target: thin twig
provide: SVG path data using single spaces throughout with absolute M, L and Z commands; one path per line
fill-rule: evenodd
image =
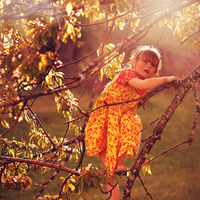
M 166 22 L 164 26 L 161 34 L 160 35 L 160 36 L 155 44 L 155 46 L 157 46 L 163 35 L 169 21 L 170 21 L 170 17 L 167 22 Z
M 158 155 L 151 158 L 149 159 L 151 160 L 149 160 L 144 163 L 147 164 L 151 162 L 157 158 L 163 155 L 176 148 L 184 144 L 188 144 L 187 143 L 189 144 L 190 140 L 189 140 L 182 142 L 170 148 L 159 154 Z
M 26 104 L 26 103 L 25 101 L 22 107 L 19 112 L 17 117 L 13 123 L 10 127 L 11 128 L 8 128 L 5 132 L 0 135 L 0 138 L 4 137 L 5 135 L 11 131 L 13 127 L 17 124 L 22 112 L 23 112 L 24 108 Z
M 39 124 L 40 126 L 43 130 L 46 136 L 50 142 L 53 146 L 54 149 L 56 145 L 55 144 L 51 139 L 48 134 L 43 125 L 40 121 L 36 114 L 35 113 L 29 105 L 28 103 L 26 104 L 28 108 L 31 112 L 32 114 L 35 118 Z
M 72 173 L 70 174 L 69 175 L 62 184 L 59 194 L 59 198 L 63 197 L 62 196 L 62 192 L 63 188 L 67 181 L 73 174 Z M 78 165 L 75 170 L 76 172 L 80 166 L 80 161 Z M 73 148 L 75 148 L 76 143 L 74 143 Z M 77 141 L 76 140 L 76 142 L 77 142 Z M 81 159 L 81 161 L 82 161 L 82 160 Z M 80 174 L 81 174 L 81 173 L 80 172 Z
M 163 56 L 169 54 L 170 53 L 179 47 L 192 37 L 196 34 L 200 32 L 200 31 L 197 31 L 188 37 L 178 45 L 172 49 L 169 53 L 163 54 Z
M 103 49 L 105 44 L 107 40 L 108 25 L 108 5 L 106 4 L 105 6 L 104 4 L 105 16 L 104 30 L 104 34 L 103 39 L 100 46 L 100 56 L 103 52 Z
M 193 71 L 185 80 L 182 86 L 163 115 L 162 115 L 161 119 L 158 123 L 153 132 L 153 137 L 149 138 L 148 140 L 143 147 L 140 153 L 131 169 L 130 169 L 132 173 L 131 174 L 126 183 L 124 188 L 124 192 L 123 199 L 126 200 L 130 200 L 132 186 L 136 179 L 142 166 L 145 162 L 146 158 L 145 157 L 146 153 L 148 155 L 151 150 L 156 142 L 158 141 L 162 134 L 164 129 L 175 111 L 178 107 L 188 95 L 193 88 L 195 84 L 199 81 L 200 77 L 200 73 L 199 68 L 200 70 L 200 63 Z M 189 143 L 189 139 L 188 141 L 181 143 L 179 146 L 184 143 Z
M 88 111 L 88 113 L 90 113 L 92 109 L 94 102 L 94 101 L 96 94 L 97 90 L 96 90 L 98 82 L 98 77 L 97 79 L 98 74 L 96 74 L 95 76 L 95 80 L 96 79 L 93 87 L 92 94 L 89 106 Z M 85 119 L 83 126 L 82 130 L 83 129 L 84 131 L 87 122 L 89 118 L 89 117 L 88 115 Z
M 118 184 L 117 182 L 114 186 L 112 185 L 108 182 L 108 184 L 113 188 L 111 189 L 106 193 L 110 193 L 110 196 L 105 200 L 109 200 L 111 198 L 112 194 L 112 192 Z
M 74 61 L 69 62 L 65 64 L 64 64 L 57 69 L 60 69 L 69 65 L 71 65 L 79 62 L 85 59 L 95 53 L 96 53 L 98 48 L 95 49 L 91 52 L 85 56 L 78 59 Z
M 127 12 L 112 18 L 108 20 L 108 22 L 112 21 L 114 18 L 117 19 L 127 15 L 133 12 L 135 12 L 143 9 L 150 6 L 158 4 L 171 2 L 171 0 L 166 0 L 168 1 L 164 1 L 152 2 L 150 3 L 139 7 Z M 147 14 L 146 15 L 146 12 L 144 16 L 140 16 L 140 17 L 134 19 L 139 19 L 148 17 L 154 14 L 164 10 L 170 6 L 168 4 L 166 7 L 159 9 L 151 13 Z M 87 26 L 91 26 L 104 24 L 104 22 L 96 22 L 98 23 L 86 24 L 77 24 L 77 26 L 81 26 L 82 27 Z
M 140 175 L 138 175 L 139 178 L 143 187 L 145 190 L 148 196 L 153 200 L 153 198 L 149 192 L 148 191 Z
M 128 23 L 126 24 L 125 35 L 120 48 L 119 51 L 120 53 L 122 48 L 122 47 L 124 44 L 126 40 L 128 33 L 130 25 L 132 18 L 132 14 L 134 6 L 132 4 L 132 7 L 129 19 L 128 18 Z M 133 4 L 133 1 L 132 2 Z
M 46 90 L 32 94 L 26 95 L 27 96 L 23 96 L 18 100 L 14 100 L 11 102 L 7 102 L 0 105 L 0 108 L 5 107 L 13 106 L 21 102 L 23 102 L 27 101 L 31 99 L 36 99 L 34 98 L 45 96 L 56 93 L 56 92 L 60 92 L 65 90 L 75 88 L 82 84 L 85 79 L 85 77 L 83 73 L 81 71 L 79 74 L 78 72 L 79 78 L 79 80 L 71 84 L 71 86 L 58 88 L 53 90 L 52 89 Z
M 110 35 L 112 31 L 115 24 L 115 22 L 117 14 L 117 10 L 116 8 L 114 15 L 114 17 L 112 19 L 112 26 L 111 24 L 110 30 L 108 34 L 108 37 Z
M 61 169 L 57 169 L 52 175 L 49 180 L 48 180 L 44 183 L 42 184 L 43 188 L 38 192 L 34 198 L 37 199 L 48 186 L 55 178 L 58 174 L 60 170 Z M 63 161 L 63 162 L 59 165 L 63 167 L 66 162 L 68 161 L 71 154 L 69 154 Z
M 137 135 L 145 130 L 149 127 L 160 119 L 162 118 L 160 117 L 158 117 L 158 118 L 149 124 L 145 127 L 138 133 L 137 134 Z

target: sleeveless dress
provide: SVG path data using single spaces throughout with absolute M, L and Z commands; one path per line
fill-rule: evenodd
M 94 109 L 103 106 L 103 107 L 92 112 L 85 130 L 85 142 L 88 156 L 99 156 L 99 153 L 103 151 L 106 147 L 106 156 L 105 165 L 108 166 L 108 171 L 113 172 L 116 168 L 117 162 L 119 157 L 126 152 L 126 156 L 134 157 L 137 153 L 139 147 L 140 139 L 140 132 L 142 128 L 142 124 L 139 116 L 135 112 L 137 108 L 137 104 L 143 100 L 134 101 L 129 103 L 118 104 L 110 106 L 106 106 L 108 104 L 113 104 L 127 101 L 137 99 L 145 95 L 149 91 L 140 90 L 135 88 L 131 86 L 127 83 L 130 79 L 136 78 L 133 69 L 126 69 L 121 71 L 119 75 L 114 78 L 97 99 Z

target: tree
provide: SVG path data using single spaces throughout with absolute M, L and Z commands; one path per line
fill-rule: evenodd
M 157 1 L 149 3 L 138 0 L 75 0 L 71 1 L 57 0 L 40 1 L 32 0 L 3 0 L 0 5 L 0 27 L 1 31 L 0 38 L 0 88 L 1 100 L 0 104 L 1 124 L 7 129 L 0 136 L 1 150 L 1 183 L 4 190 L 26 190 L 31 187 L 32 181 L 28 174 L 29 170 L 45 172 L 52 168 L 57 170 L 51 178 L 51 182 L 60 170 L 70 173 L 68 177 L 63 178 L 63 183 L 59 194 L 43 196 L 39 199 L 70 199 L 70 193 L 77 193 L 79 196 L 81 191 L 87 192 L 91 189 L 98 189 L 101 184 L 106 184 L 109 174 L 90 166 L 86 168 L 81 166 L 85 151 L 84 138 L 84 130 L 93 106 L 98 82 L 103 80 L 104 75 L 111 80 L 122 67 L 126 48 L 134 47 L 158 22 L 162 30 L 158 43 L 167 26 L 171 29 L 173 35 L 181 44 L 186 43 L 191 50 L 197 53 L 200 46 L 199 27 L 200 19 L 200 5 L 198 0 L 182 1 Z M 129 200 L 134 181 L 138 176 L 143 184 L 140 174 L 140 169 L 150 172 L 149 163 L 157 157 L 149 159 L 148 155 L 155 142 L 159 140 L 166 125 L 176 109 L 184 100 L 191 90 L 195 90 L 196 104 L 197 110 L 193 125 L 193 129 L 189 140 L 177 145 L 169 150 L 185 143 L 192 143 L 200 108 L 196 87 L 198 81 L 200 77 L 200 64 L 189 76 L 178 81 L 160 86 L 149 93 L 144 98 L 144 102 L 160 91 L 173 86 L 181 86 L 169 107 L 159 120 L 152 134 L 145 140 L 145 144 L 128 174 L 123 171 L 117 172 L 115 177 L 118 181 L 120 176 L 127 175 L 127 182 L 124 188 L 123 199 Z M 47 131 L 33 110 L 32 106 L 40 97 L 54 94 L 58 112 L 62 113 L 66 120 L 67 128 L 62 137 L 51 136 Z M 60 51 L 61 46 L 67 44 L 72 40 L 75 46 L 81 50 L 85 43 L 81 40 L 83 28 L 98 25 L 101 29 L 98 34 L 94 33 L 94 39 L 101 38 L 98 47 L 82 57 L 67 63 L 61 62 Z M 84 83 L 93 78 L 94 81 L 90 103 L 87 111 L 82 108 L 71 90 L 78 87 L 83 87 Z M 15 139 L 10 140 L 5 137 L 15 126 L 20 120 L 26 120 L 30 127 L 29 140 L 16 141 Z M 109 37 L 118 28 L 124 33 L 121 42 L 115 44 L 109 43 Z M 73 159 L 78 161 L 76 169 L 67 168 L 65 164 Z M 85 67 L 81 68 L 78 64 L 91 57 L 96 58 Z M 70 140 L 66 140 L 66 134 L 70 129 L 74 130 L 76 137 Z M 50 184 L 48 179 L 36 197 L 41 196 L 43 191 Z M 68 76 L 68 70 L 73 70 L 76 75 L 72 77 Z M 13 119 L 12 123 L 8 124 L 8 117 Z M 152 20 L 142 20 L 151 16 Z M 69 68 L 74 63 L 76 67 Z M 97 56 L 93 55 L 97 50 Z M 87 20 L 87 24 L 82 23 Z M 152 198 L 147 190 L 148 195 Z

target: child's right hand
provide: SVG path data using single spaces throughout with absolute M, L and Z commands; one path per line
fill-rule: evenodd
M 167 84 L 168 83 L 174 81 L 174 80 L 178 80 L 179 78 L 175 76 L 167 76 L 166 79 Z

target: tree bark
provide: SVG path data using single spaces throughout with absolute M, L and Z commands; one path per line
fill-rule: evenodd
M 124 192 L 123 199 L 126 200 L 130 200 L 131 194 L 131 190 L 134 182 L 138 175 L 141 168 L 144 163 L 146 158 L 145 157 L 146 153 L 148 155 L 150 151 L 158 139 L 159 140 L 160 140 L 163 130 L 172 116 L 178 106 L 182 103 L 185 98 L 190 92 L 199 80 L 200 78 L 200 64 L 198 64 L 198 65 L 194 70 L 188 77 L 183 80 L 183 84 L 179 91 L 177 93 L 172 102 L 162 116 L 160 120 L 154 130 L 151 136 L 147 141 L 141 151 L 133 166 L 130 171 L 131 171 L 131 175 L 129 176 L 124 188 Z

